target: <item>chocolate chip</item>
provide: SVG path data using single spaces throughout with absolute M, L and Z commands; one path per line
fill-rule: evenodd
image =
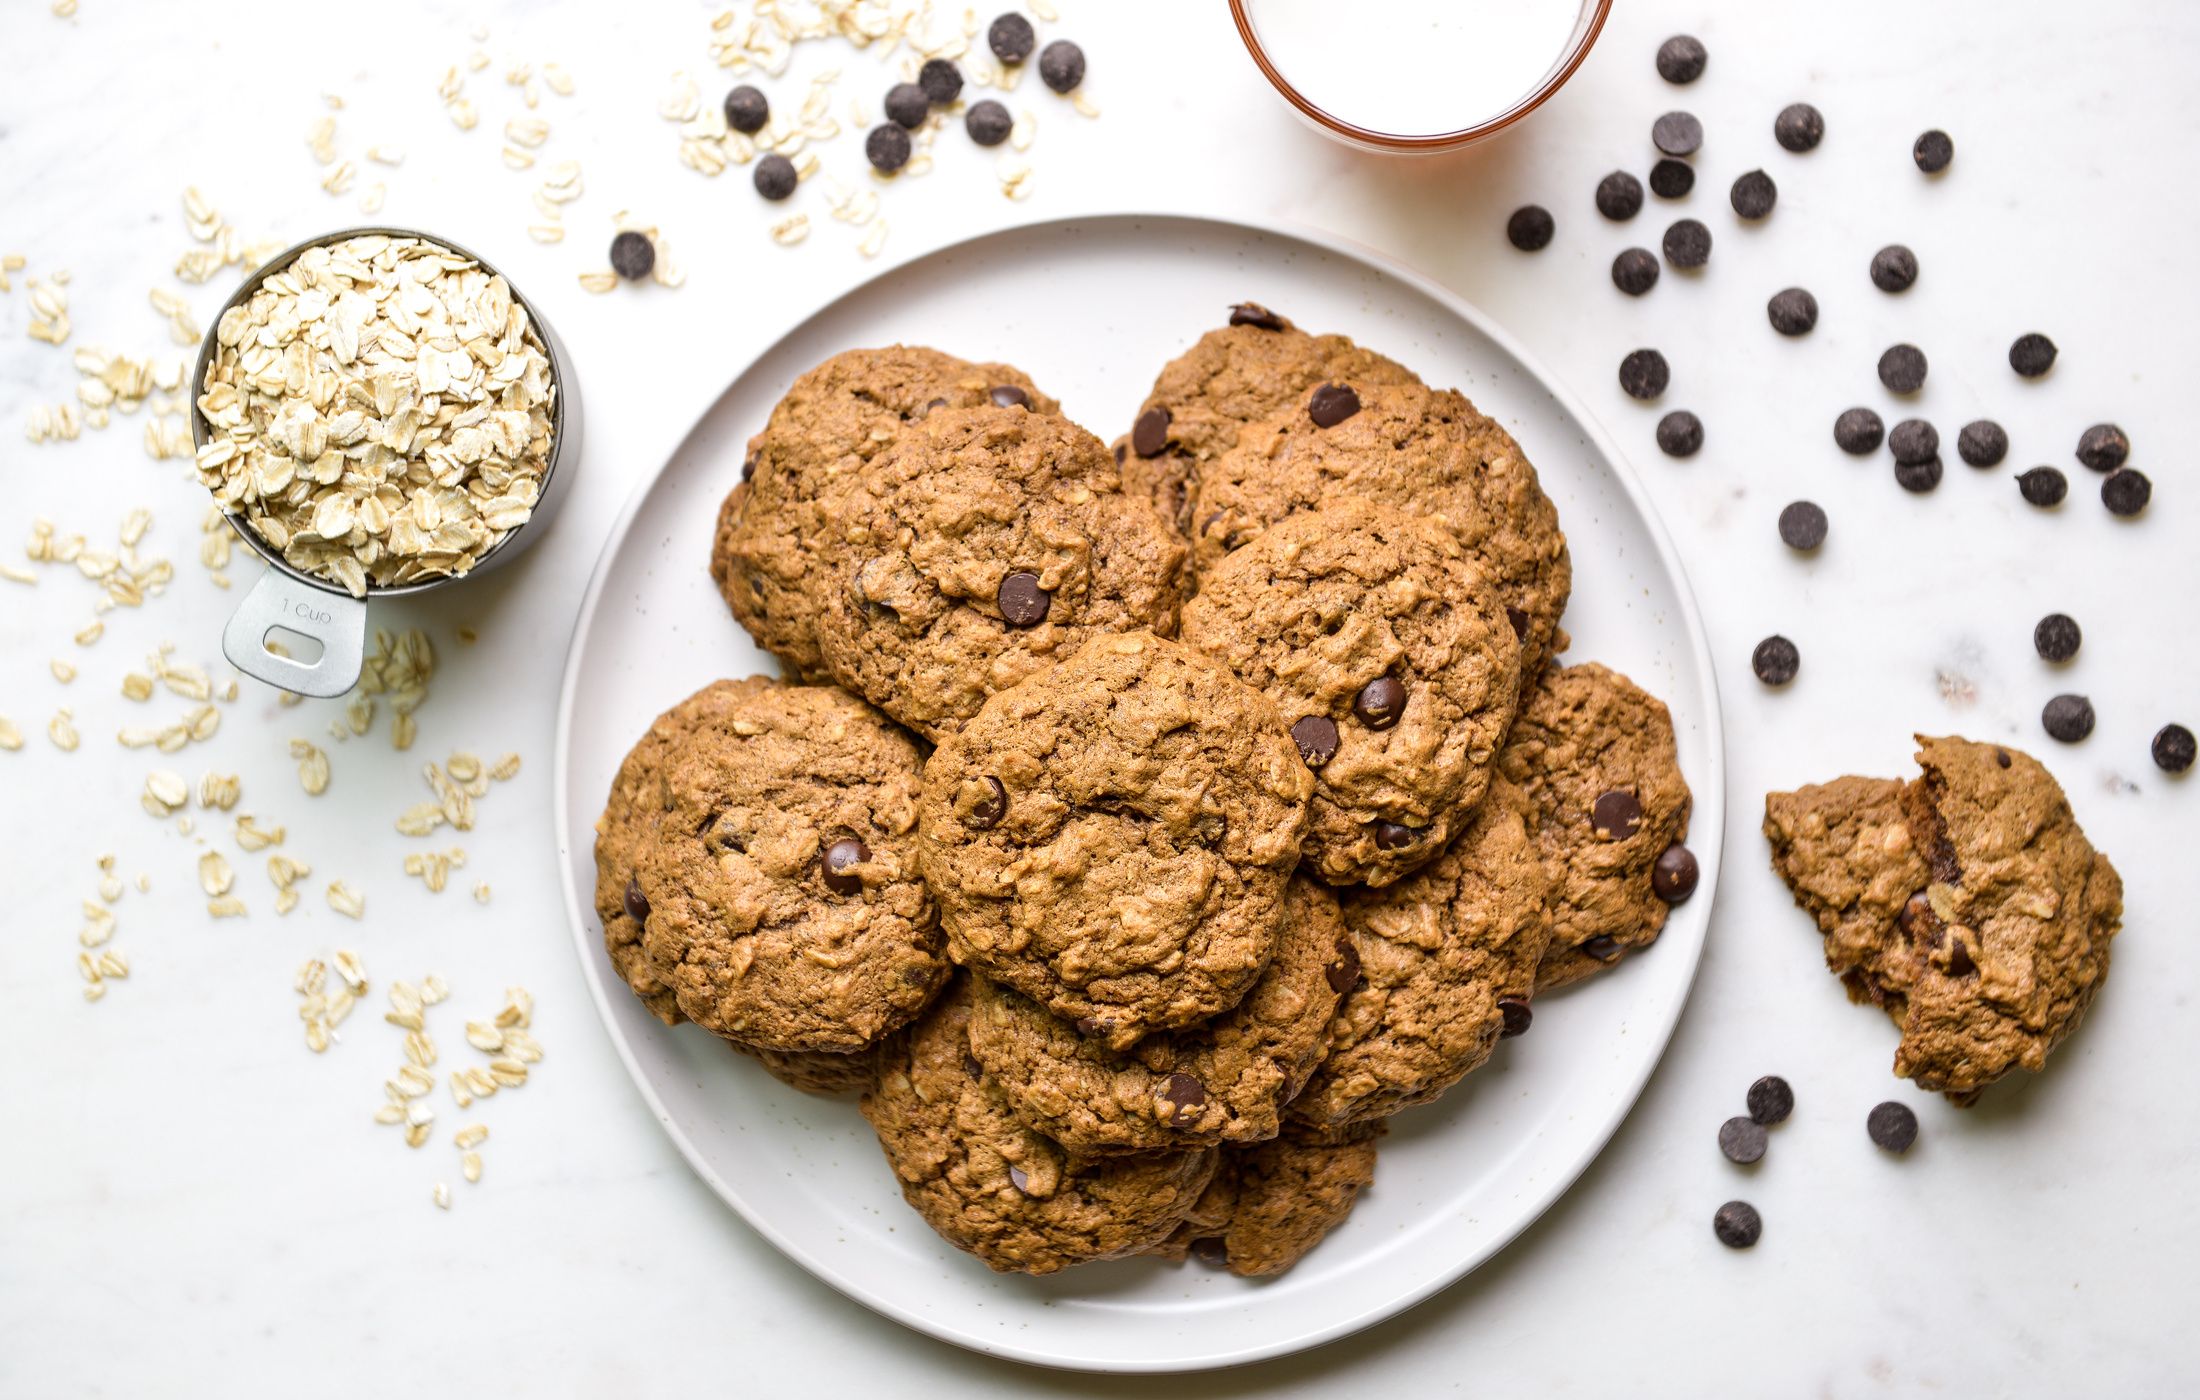
M 1356 946 L 1348 936 L 1340 936 L 1335 946 L 1337 957 L 1325 968 L 1325 978 L 1332 991 L 1340 997 L 1350 992 L 1360 979 L 1361 963 Z
M 1608 219 L 1622 222 L 1633 218 L 1640 210 L 1644 201 L 1643 186 L 1634 176 L 1624 171 L 1614 171 L 1601 180 L 1595 192 L 1595 203 L 1599 212 Z
M 1703 266 L 1710 256 L 1712 241 L 1710 231 L 1701 221 L 1682 218 L 1668 228 L 1662 240 L 1662 248 L 1667 261 L 1680 268 L 1691 269 Z
M 1008 807 L 1008 798 L 1005 787 L 997 777 L 983 774 L 978 780 L 986 789 L 985 794 L 969 805 L 964 818 L 965 825 L 972 829 L 981 830 L 993 828 L 1005 817 Z
M 1828 517 L 1821 507 L 1811 501 L 1795 501 L 1784 507 L 1778 519 L 1778 533 L 1783 542 L 1791 548 L 1800 551 L 1816 550 L 1825 540 L 1828 529 Z
M 1616 939 L 1608 935 L 1598 935 L 1579 944 L 1579 950 L 1591 957 L 1606 963 L 1614 962 L 1621 956 L 1623 949 Z
M 891 87 L 885 96 L 883 109 L 889 120 L 907 129 L 913 130 L 921 126 L 930 114 L 931 100 L 922 87 L 912 83 L 900 83 Z
M 1891 347 L 1880 356 L 1877 368 L 1878 377 L 1885 387 L 1895 394 L 1911 394 L 1917 392 L 1925 383 L 1928 367 L 1924 353 L 1914 345 L 1903 343 Z
M 1704 438 L 1703 424 L 1696 414 L 1684 410 L 1676 410 L 1663 416 L 1658 423 L 1655 436 L 1658 446 L 1668 455 L 1679 458 L 1691 457 L 1701 448 Z
M 1313 391 L 1308 403 L 1309 416 L 1317 427 L 1328 428 L 1347 420 L 1360 411 L 1361 403 L 1358 394 L 1348 385 L 1324 384 Z
M 1674 843 L 1661 852 L 1652 869 L 1652 892 L 1669 906 L 1685 902 L 1694 892 L 1700 877 L 1699 865 L 1693 854 L 1685 845 Z
M 1881 1148 L 1898 1154 L 1905 1153 L 1915 1142 L 1918 1132 L 1918 1120 L 1910 1107 L 1898 1102 L 1888 1101 L 1875 1106 L 1867 1116 L 1867 1132 L 1872 1142 Z
M 1036 626 L 1045 620 L 1051 608 L 1051 593 L 1040 586 L 1039 575 L 1029 571 L 1016 571 L 1005 575 L 997 589 L 997 604 L 1005 621 L 1012 627 L 1025 628 Z
M 2043 617 L 2035 626 L 2033 637 L 2035 648 L 2041 658 L 2052 663 L 2067 662 L 2077 654 L 2083 641 L 2080 627 L 2073 618 L 2061 613 L 2052 613 Z
M 1718 1133 L 1718 1141 L 1721 1152 L 1732 1162 L 1743 1165 L 1754 1164 L 1763 1157 L 1768 1143 L 1766 1128 L 1751 1117 L 1737 1116 L 1724 1121 Z
M 1027 1195 L 1031 1194 L 1029 1177 L 1021 1168 L 1013 1165 L 1009 1168 L 1009 1175 L 1013 1186 L 1020 1192 Z
M 961 1057 L 962 1067 L 967 1077 L 973 1080 L 983 1078 L 983 1064 L 965 1048 Z
M 1927 174 L 1936 174 L 1946 169 L 1953 159 L 1953 141 L 1947 133 L 1938 129 L 1931 129 L 1920 135 L 1913 145 L 1913 159 L 1919 170 Z
M 2150 748 L 2152 759 L 2161 770 L 2174 774 L 2183 773 L 2192 767 L 2196 756 L 2196 743 L 2193 731 L 2180 724 L 2172 723 L 2159 730 L 2152 740 Z
M 865 154 L 870 164 L 883 173 L 890 173 L 900 170 L 908 161 L 912 151 L 912 144 L 908 131 L 899 125 L 888 123 L 873 128 L 865 140 Z
M 1031 54 L 1036 42 L 1036 35 L 1030 21 L 1018 13 L 1012 11 L 1001 14 L 992 21 L 987 32 L 988 47 L 1001 62 L 1011 65 L 1020 64 Z
M 1996 748 L 1996 764 L 2003 769 L 2009 769 L 2012 765 L 2012 760 L 2006 749 Z
M 1521 207 L 1512 214 L 1507 225 L 1507 237 L 1514 247 L 1523 251 L 1540 251 L 1551 242 L 1555 229 L 1555 221 L 1549 211 L 1542 206 L 1530 204 Z
M 2129 454 L 2130 444 L 2127 435 L 2115 424 L 2104 423 L 2091 426 L 2084 431 L 2077 444 L 2076 455 L 2081 464 L 2097 472 L 2112 472 L 2124 464 Z
M 1852 455 L 1864 455 L 1875 451 L 1884 439 L 1884 426 L 1879 414 L 1867 408 L 1857 407 L 1845 411 L 1839 415 L 1834 426 L 1834 435 L 1837 445 L 1844 451 Z
M 743 460 L 741 472 L 741 481 L 746 482 L 752 480 L 757 464 L 757 454 L 752 450 Z
M 1941 460 L 1936 456 L 1922 462 L 1914 463 L 1895 463 L 1894 472 L 1897 483 L 1907 491 L 1920 494 L 1929 492 L 1937 487 L 1943 476 L 1943 466 Z
M 1792 1089 L 1783 1077 L 1768 1075 L 1755 1080 L 1746 1092 L 1745 1101 L 1751 1119 L 1758 1124 L 1769 1126 L 1785 1121 L 1792 1113 L 1795 1101 Z
M 1526 1033 L 1532 1023 L 1532 1010 L 1529 1002 L 1526 998 L 1508 996 L 1499 998 L 1498 1007 L 1502 1020 L 1500 1038 L 1514 1038 Z
M 765 155 L 758 161 L 752 177 L 753 186 L 759 195 L 771 201 L 784 200 L 793 194 L 799 182 L 799 173 L 792 160 L 782 154 L 774 152 Z
M 1419 829 L 1387 821 L 1378 821 L 1374 824 L 1373 837 L 1378 849 L 1390 850 L 1399 849 L 1412 844 L 1422 833 Z
M 1202 1237 L 1191 1242 L 1190 1250 L 1206 1266 L 1218 1269 L 1227 1269 L 1228 1263 L 1227 1240 L 1221 1237 Z
M 1919 271 L 1917 259 L 1908 246 L 1892 244 L 1881 249 L 1873 256 L 1870 266 L 1870 277 L 1875 286 L 1884 292 L 1897 293 L 1907 290 L 1915 281 Z
M 1698 150 L 1702 144 L 1703 132 L 1701 123 L 1693 114 L 1683 111 L 1671 111 L 1660 116 L 1653 124 L 1652 138 L 1657 148 L 1669 156 L 1686 156 Z
M 1643 813 L 1639 800 L 1633 792 L 1623 789 L 1613 789 L 1604 792 L 1594 799 L 1591 810 L 1592 828 L 1597 837 L 1603 840 L 1623 840 L 1632 836 L 1639 828 Z
M 1031 408 L 1033 402 L 1028 392 L 1020 386 L 1008 383 L 992 385 L 988 391 L 988 399 L 994 406 L 1005 408 L 1012 407 Z
M 1661 267 L 1655 255 L 1643 248 L 1628 248 L 1617 255 L 1613 263 L 1611 274 L 1614 285 L 1625 294 L 1632 296 L 1643 295 L 1655 286 L 1661 273 Z
M 756 87 L 744 84 L 733 88 L 724 99 L 723 110 L 727 125 L 736 131 L 752 135 L 762 129 L 769 121 L 769 103 L 765 95 Z
M 1746 1202 L 1731 1201 L 1719 1207 L 1714 1215 L 1713 1227 L 1716 1238 L 1725 1246 L 1735 1249 L 1745 1249 L 1753 1246 L 1761 1239 L 1762 1222 L 1758 1211 Z
M 917 84 L 932 104 L 940 106 L 951 104 L 961 92 L 964 80 L 956 64 L 951 59 L 933 58 L 924 63 L 918 73 Z
M 1142 458 L 1152 458 L 1165 450 L 1168 444 L 1168 430 L 1173 416 L 1166 406 L 1156 406 L 1141 414 L 1134 424 L 1131 436 L 1132 449 Z
M 1505 610 L 1508 621 L 1517 638 L 1525 638 L 1530 619 L 1524 610 L 1512 605 L 1506 605 Z
M 1660 198 L 1670 200 L 1682 198 L 1691 191 L 1695 180 L 1693 167 L 1684 162 L 1670 159 L 1661 159 L 1653 165 L 1648 178 L 1649 189 Z
M 2037 507 L 2046 508 L 2058 505 L 2064 500 L 2067 493 L 2067 478 L 2057 467 L 2042 465 L 2021 473 L 2017 479 L 2023 499 Z
M 655 250 L 652 242 L 645 234 L 631 229 L 617 233 L 610 245 L 610 260 L 613 270 L 621 277 L 630 281 L 637 281 L 650 275 L 655 263 Z
M 1960 938 L 1954 938 L 1950 944 L 1947 960 L 1946 970 L 1949 976 L 1959 978 L 1974 975 L 1978 969 L 1968 949 Z
M 1299 719 L 1291 725 L 1290 733 L 1304 762 L 1311 768 L 1318 768 L 1334 757 L 1339 745 L 1339 734 L 1336 724 L 1325 716 L 1309 715 Z
M 1959 433 L 1957 451 L 1962 460 L 1970 466 L 1984 468 L 1998 465 L 2006 456 L 2008 448 L 2008 437 L 2006 432 L 1996 421 L 1980 419 L 1965 425 Z
M 1125 463 L 1128 452 L 1128 445 L 1126 441 L 1119 440 L 1112 446 L 1111 451 L 1116 465 L 1120 469 Z
M 857 867 L 870 860 L 871 852 L 865 843 L 854 837 L 843 837 L 831 843 L 824 852 L 823 867 L 823 881 L 830 890 L 841 895 L 858 895 L 863 887 L 860 875 L 854 872 Z
M 1793 641 L 1776 634 L 1762 640 L 1753 651 L 1752 668 L 1759 680 L 1769 686 L 1783 686 L 1793 681 L 1799 670 L 1799 652 Z
M 1232 326 L 1248 325 L 1260 329 L 1279 332 L 1288 328 L 1288 323 L 1284 318 L 1259 303 L 1245 302 L 1231 306 L 1228 324 Z
M 2061 743 L 2079 743 L 2093 731 L 2096 716 L 2088 698 L 2074 693 L 2054 696 L 2042 709 L 2042 722 L 2047 733 Z
M 2138 470 L 2126 467 L 2117 469 L 2104 479 L 2101 490 L 2102 501 L 2109 511 L 2118 516 L 2127 517 L 2137 515 L 2147 507 L 2151 497 L 2151 480 Z
M 1013 127 L 1014 119 L 1005 106 L 997 100 L 987 99 L 971 105 L 966 112 L 965 121 L 966 132 L 975 143 L 983 147 L 997 146 L 1007 139 Z
M 1818 318 L 1818 306 L 1813 294 L 1803 288 L 1789 288 L 1776 293 L 1767 303 L 1768 319 L 1775 330 L 1785 336 L 1793 337 L 1805 334 L 1814 328 Z
M 1908 419 L 1897 423 L 1888 435 L 1888 444 L 1897 463 L 1920 464 L 1938 455 L 1939 440 L 1937 430 L 1927 421 L 1920 419 Z
M 2058 351 L 2053 341 L 2043 334 L 2032 332 L 2019 336 L 2011 345 L 2008 356 L 2011 367 L 2022 377 L 2037 378 L 2047 373 L 2055 362 Z
M 1068 94 L 1080 85 L 1086 73 L 1086 58 L 1080 46 L 1068 40 L 1054 40 L 1040 52 L 1039 70 L 1043 83 L 1056 94 Z
M 1354 700 L 1354 712 L 1366 727 L 1372 730 L 1386 729 L 1398 722 L 1406 703 L 1406 688 L 1397 678 L 1386 674 L 1371 681 L 1361 688 Z
M 638 878 L 630 876 L 622 896 L 623 907 L 628 917 L 639 923 L 646 922 L 652 909 L 638 882 Z
M 1776 117 L 1774 129 L 1775 138 L 1784 149 L 1798 153 L 1810 151 L 1820 144 L 1824 133 L 1824 119 L 1818 109 L 1806 103 L 1794 103 L 1783 109 Z
M 1073 1023 L 1073 1028 L 1080 1036 L 1088 1039 L 1106 1036 L 1112 1032 L 1112 1025 L 1106 1020 L 1096 1016 L 1084 1016 L 1076 1019 Z
M 1645 401 L 1658 398 L 1669 384 L 1670 372 L 1665 356 L 1655 349 L 1645 348 L 1633 351 L 1624 358 L 1619 369 L 1620 387 L 1632 398 Z
M 1194 1113 L 1205 1105 L 1208 1099 L 1207 1089 L 1199 1079 L 1188 1073 L 1176 1072 L 1169 1075 L 1162 1087 L 1160 1096 L 1164 1105 L 1163 1114 L 1164 1120 L 1172 1123 L 1188 1114 Z
M 1747 172 L 1736 178 L 1730 190 L 1730 202 L 1736 214 L 1746 220 L 1760 220 L 1772 213 L 1777 197 L 1777 185 L 1765 171 L 1759 169 Z
M 1677 35 L 1668 39 L 1659 47 L 1656 57 L 1657 72 L 1667 81 L 1676 84 L 1690 84 L 1703 73 L 1707 60 L 1707 52 L 1700 40 L 1688 35 Z

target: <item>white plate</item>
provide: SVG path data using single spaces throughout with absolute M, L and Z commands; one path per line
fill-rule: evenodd
M 1699 616 L 1664 529 L 1603 429 L 1476 310 L 1417 275 L 1333 243 L 1202 219 L 1122 215 L 1057 221 L 978 237 L 888 271 L 814 314 L 739 375 L 614 526 L 577 619 L 560 702 L 556 794 L 565 894 L 577 946 L 604 1020 L 641 1091 L 688 1162 L 748 1223 L 804 1267 L 857 1301 L 923 1332 L 987 1353 L 1062 1367 L 1122 1371 L 1195 1369 L 1239 1363 L 1313 1346 L 1388 1318 L 1462 1276 L 1534 1221 L 1605 1146 L 1654 1069 L 1684 1004 L 1699 959 L 1720 864 L 1724 807 L 1719 707 Z M 608 970 L 593 909 L 592 825 L 623 752 L 661 710 L 712 679 L 772 669 L 726 611 L 705 570 L 716 507 L 738 473 L 746 441 L 797 374 L 841 349 L 906 341 L 1018 364 L 1104 440 L 1125 429 L 1158 368 L 1246 298 L 1268 304 L 1312 330 L 1342 332 L 1407 364 L 1431 383 L 1457 386 L 1517 435 L 1558 507 L 1574 553 L 1573 651 L 1626 672 L 1669 703 L 1695 804 L 1690 841 L 1702 867 L 1699 895 L 1676 911 L 1658 945 L 1615 971 L 1537 1003 L 1534 1027 L 1436 1105 L 1399 1116 L 1384 1144 L 1376 1182 L 1344 1226 L 1281 1280 L 1258 1282 L 1145 1260 L 1096 1265 L 1041 1279 L 997 1275 L 938 1239 L 900 1199 L 889 1169 L 853 1104 L 797 1094 L 693 1027 L 662 1028 Z

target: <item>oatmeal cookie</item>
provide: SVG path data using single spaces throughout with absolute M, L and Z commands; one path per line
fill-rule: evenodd
M 1226 1147 L 1214 1177 L 1189 1216 L 1153 1254 L 1179 1260 L 1194 1254 L 1203 1262 L 1244 1277 L 1272 1276 L 1285 1272 L 1345 1220 L 1361 1192 L 1373 1182 L 1378 1140 L 1388 1130 L 1384 1121 L 1378 1120 L 1331 1129 L 1292 1123 L 1274 1140 L 1251 1145 Z

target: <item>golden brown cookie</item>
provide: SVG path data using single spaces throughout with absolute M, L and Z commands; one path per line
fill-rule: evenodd
M 1330 883 L 1386 885 L 1435 858 L 1479 803 L 1516 710 L 1520 647 L 1498 599 L 1454 538 L 1439 526 L 1359 498 L 1343 498 L 1280 522 L 1216 565 L 1184 612 L 1182 640 L 1216 658 L 1274 703 L 1316 780 L 1301 868 Z
M 1237 1004 L 1270 961 L 1283 920 L 1285 883 L 1296 863 L 1312 781 L 1271 705 L 1218 664 L 1171 641 L 1134 633 L 1095 639 L 1066 661 L 992 697 L 963 730 L 940 745 L 925 769 L 920 840 L 923 861 L 956 961 L 1031 997 L 1112 1049 L 1126 1049 L 1147 1033 L 1192 1025 Z
M 1224 1148 L 1216 1174 L 1183 1224 L 1151 1253 L 1178 1260 L 1194 1254 L 1204 1263 L 1245 1277 L 1280 1275 L 1306 1255 L 1348 1216 L 1361 1191 L 1373 1183 L 1378 1139 L 1388 1131 L 1383 1119 L 1331 1129 L 1291 1123 L 1273 1141 Z

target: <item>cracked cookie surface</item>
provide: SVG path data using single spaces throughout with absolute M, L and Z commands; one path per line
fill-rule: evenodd
M 1250 1278 L 1284 1273 L 1342 1223 L 1375 1175 L 1378 1139 L 1388 1130 L 1383 1120 L 1329 1129 L 1294 1122 L 1272 1141 L 1224 1148 L 1216 1174 L 1183 1224 L 1153 1253 L 1178 1260 L 1194 1254 L 1204 1263 Z

